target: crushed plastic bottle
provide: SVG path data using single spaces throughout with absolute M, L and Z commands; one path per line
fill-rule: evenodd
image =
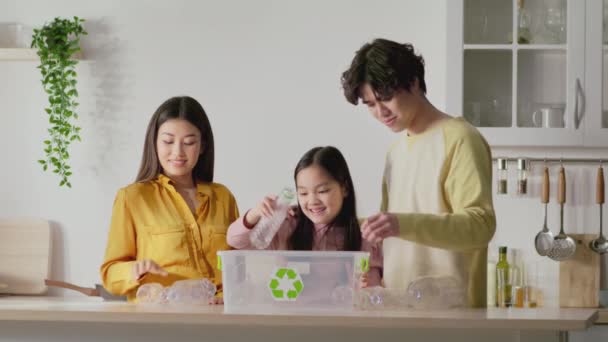
M 269 218 L 263 217 L 260 220 L 251 231 L 250 236 L 250 241 L 253 246 L 258 249 L 266 249 L 270 244 L 287 215 L 289 207 L 295 198 L 295 191 L 291 188 L 284 188 L 281 192 L 276 202 L 276 207 L 273 216 Z
M 161 284 L 157 283 L 148 283 L 139 287 L 136 294 L 137 302 L 140 303 L 159 303 L 161 298 L 161 294 L 164 288 Z
M 464 285 L 454 277 L 448 276 L 425 276 L 416 279 L 410 283 L 407 289 L 407 294 L 410 306 L 416 309 L 437 309 L 461 307 L 464 306 L 466 297 Z
M 167 289 L 166 295 L 166 299 L 168 303 L 197 304 L 208 304 L 211 299 L 216 295 L 216 286 L 212 282 L 205 278 L 204 279 L 190 280 L 183 280 L 175 282 L 172 286 Z
M 186 280 L 177 281 L 169 287 L 164 288 L 161 284 L 155 283 L 151 283 L 145 284 L 139 287 L 136 294 L 137 302 L 140 303 L 165 304 L 169 303 L 184 304 L 209 304 L 210 300 L 215 296 L 217 290 L 215 285 L 209 279 L 203 278 L 202 279 Z
M 385 304 L 390 304 L 389 293 L 390 290 L 380 286 L 375 286 L 361 289 L 358 294 L 356 304 L 359 308 L 364 309 L 380 309 L 385 307 Z M 389 303 L 385 303 L 388 299 Z
M 382 287 L 378 287 L 373 289 L 369 295 L 369 303 L 374 307 L 382 307 L 384 304 L 386 293 L 385 289 L 381 288 Z
M 456 278 L 449 276 L 425 276 L 416 279 L 409 284 L 407 289 L 395 289 L 380 287 L 379 286 L 360 289 L 357 294 L 356 304 L 358 308 L 365 310 L 396 309 L 403 309 L 407 308 L 420 309 L 443 309 L 461 307 L 465 306 L 465 289 L 462 285 Z
M 353 297 L 353 289 L 349 286 L 338 286 L 333 289 L 331 296 L 331 299 L 332 303 L 337 305 L 341 304 L 345 304 L 352 303 Z

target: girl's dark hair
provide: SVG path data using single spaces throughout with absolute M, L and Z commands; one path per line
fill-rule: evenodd
M 379 100 L 390 100 L 399 89 L 403 89 L 409 92 L 416 79 L 418 80 L 420 90 L 426 94 L 426 86 L 424 78 L 424 58 L 420 55 L 416 55 L 411 44 L 402 44 L 384 39 L 376 39 L 371 43 L 367 43 L 358 50 L 348 70 L 343 73 L 341 79 L 344 94 L 348 102 L 357 105 L 360 97 L 361 86 L 368 83 Z
M 155 179 L 162 172 L 162 168 L 158 158 L 156 146 L 159 127 L 168 120 L 175 119 L 182 119 L 187 121 L 199 129 L 201 136 L 201 153 L 193 170 L 193 180 L 195 184 L 198 182 L 212 182 L 214 170 L 214 142 L 213 135 L 210 123 L 206 113 L 200 103 L 191 97 L 185 96 L 180 97 L 173 97 L 164 102 L 156 111 L 151 118 L 147 128 L 140 168 L 136 178 L 136 182 L 144 182 Z
M 297 184 L 297 176 L 300 171 L 306 168 L 314 165 L 322 168 L 345 189 L 346 193 L 341 210 L 330 225 L 329 229 L 344 229 L 344 245 L 339 247 L 346 251 L 359 251 L 361 248 L 362 238 L 356 212 L 356 203 L 354 187 L 346 161 L 340 151 L 336 148 L 331 146 L 325 147 L 316 147 L 305 153 L 296 166 L 294 173 L 294 180 Z M 312 250 L 314 237 L 314 225 L 312 221 L 303 214 L 300 214 L 293 234 L 290 239 L 290 249 L 295 250 Z M 303 213 L 301 207 L 299 207 L 300 213 Z

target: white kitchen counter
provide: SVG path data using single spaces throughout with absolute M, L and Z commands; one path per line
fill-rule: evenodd
M 120 302 L 104 302 L 98 298 L 4 297 L 0 297 L 0 342 L 5 334 L 14 331 L 8 340 L 14 340 L 21 336 L 28 336 L 26 340 L 36 340 L 35 330 L 40 328 L 45 340 L 64 340 L 70 336 L 61 335 L 62 329 L 68 327 L 68 331 L 83 331 L 76 336 L 85 336 L 100 340 L 133 334 L 143 338 L 142 332 L 146 331 L 146 340 L 160 340 L 191 331 L 193 338 L 211 334 L 221 340 L 232 340 L 231 336 L 251 335 L 244 340 L 251 341 L 260 341 L 287 334 L 297 333 L 290 341 L 298 339 L 317 342 L 325 338 L 329 340 L 350 335 L 349 340 L 368 340 L 376 336 L 384 340 L 401 339 L 405 336 L 416 336 L 427 341 L 446 339 L 458 341 L 460 335 L 463 341 L 472 338 L 491 338 L 495 341 L 501 341 L 500 334 L 506 342 L 515 339 L 538 341 L 541 335 L 548 341 L 557 336 L 558 331 L 584 331 L 598 319 L 598 311 L 593 309 L 477 309 L 389 311 L 357 311 L 339 314 L 311 313 L 268 315 L 231 314 L 223 313 L 223 306 L 181 306 L 139 305 Z M 57 330 L 58 334 L 52 335 L 53 329 Z M 180 336 L 183 341 L 187 336 Z
M 11 297 L 0 298 L 0 320 L 21 321 L 94 322 L 109 323 L 174 324 L 261 326 L 345 327 L 390 328 L 443 328 L 498 329 L 571 331 L 588 329 L 598 317 L 597 310 L 589 309 L 476 309 L 389 311 L 357 311 L 345 313 L 302 313 L 271 315 L 229 314 L 224 312 L 223 306 L 138 305 L 121 302 L 105 302 L 97 298 L 91 298 Z

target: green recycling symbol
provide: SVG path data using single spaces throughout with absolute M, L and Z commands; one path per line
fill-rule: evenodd
M 291 268 L 275 268 L 271 276 L 268 286 L 275 301 L 295 301 L 304 288 L 304 285 L 298 272 Z

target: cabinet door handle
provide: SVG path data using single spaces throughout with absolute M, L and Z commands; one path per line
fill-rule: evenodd
M 575 85 L 575 90 L 574 115 L 574 128 L 577 129 L 580 127 L 580 124 L 584 116 L 585 110 L 585 97 L 583 89 L 579 78 L 577 78 Z M 580 103 L 579 101 L 580 98 Z

